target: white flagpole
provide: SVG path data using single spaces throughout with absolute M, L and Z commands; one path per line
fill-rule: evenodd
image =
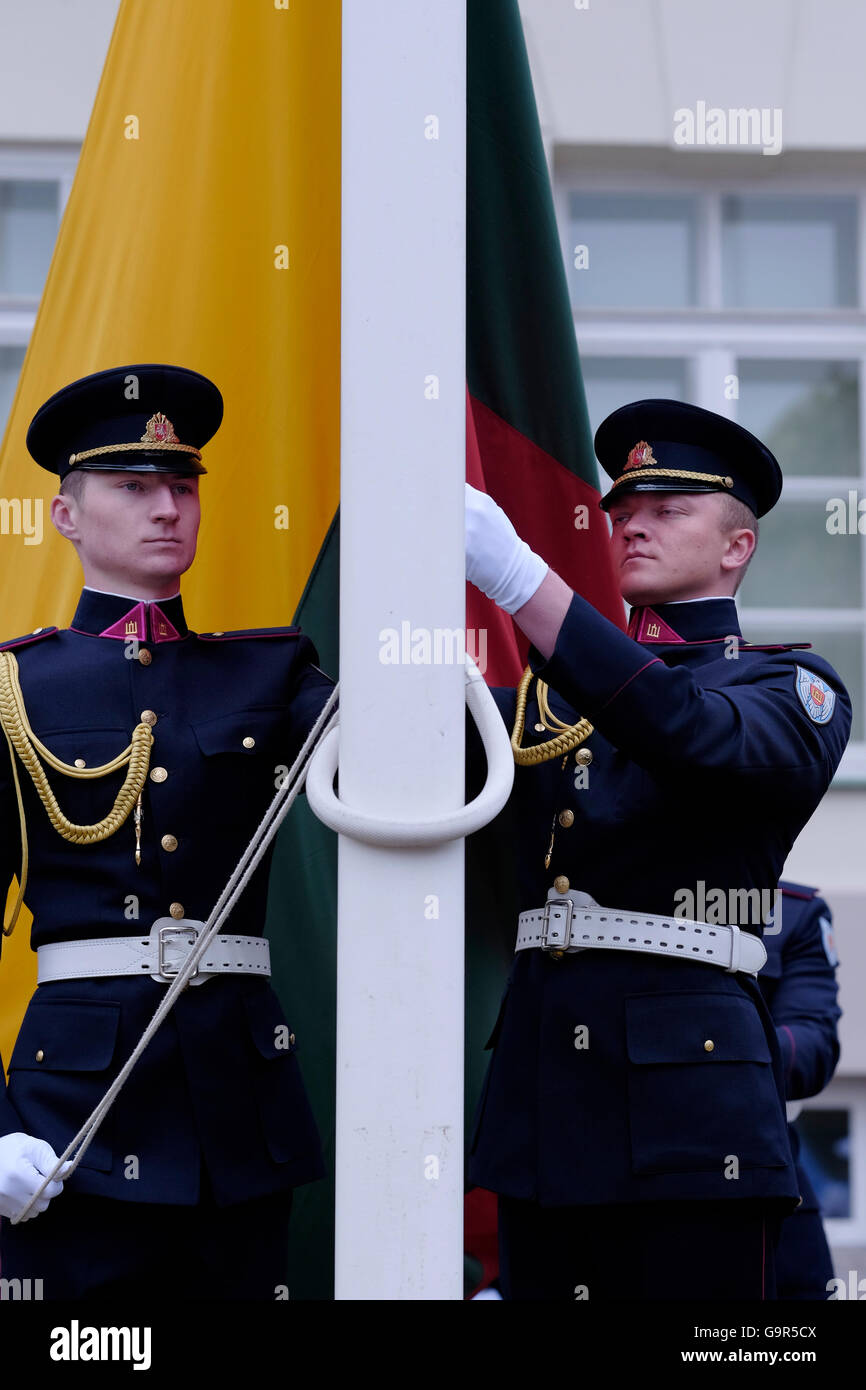
M 464 628 L 463 481 L 465 474 L 465 2 L 455 0 L 343 0 L 342 163 L 342 375 L 340 800 L 372 815 L 418 819 L 461 806 L 464 799 L 464 673 L 452 634 Z M 337 1299 L 458 1299 L 462 1297 L 463 1087 L 463 842 L 424 849 L 374 848 L 340 836 L 339 857 L 336 1234 Z

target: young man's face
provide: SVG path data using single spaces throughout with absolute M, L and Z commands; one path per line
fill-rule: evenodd
M 190 567 L 195 555 L 200 516 L 198 477 L 166 473 L 116 472 L 90 470 L 80 503 L 73 498 L 55 497 L 50 512 L 56 528 L 76 545 L 88 585 L 154 598 L 177 592 L 179 576 Z
M 611 541 L 615 570 L 623 597 L 632 607 L 714 595 L 732 594 L 743 563 L 754 549 L 754 533 L 741 529 L 726 532 L 721 529 L 725 500 L 720 493 L 651 492 L 627 492 L 610 507 Z

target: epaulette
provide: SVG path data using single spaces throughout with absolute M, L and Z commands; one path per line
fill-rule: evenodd
M 196 634 L 200 640 L 213 641 L 224 641 L 254 638 L 262 638 L 294 636 L 301 636 L 301 629 L 297 627 L 279 627 L 275 628 L 253 629 L 230 631 L 216 631 Z
M 57 634 L 60 630 L 56 625 L 44 628 L 37 628 L 28 634 L 0 643 L 0 650 L 6 650 L 41 641 L 46 638 Z
M 754 644 L 740 641 L 739 646 L 739 650 L 744 651 L 762 651 L 775 652 L 811 649 L 812 645 L 810 642 L 793 643 L 763 644 Z
M 817 888 L 788 881 L 780 880 L 778 886 L 783 895 L 793 897 L 802 900 L 810 901 L 819 895 L 819 891 Z

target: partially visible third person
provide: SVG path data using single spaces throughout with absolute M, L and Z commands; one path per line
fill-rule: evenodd
M 802 1100 L 819 1094 L 831 1081 L 839 1056 L 837 963 L 831 910 L 816 888 L 785 881 L 779 884 L 781 895 L 772 927 L 765 931 L 763 939 L 769 957 L 757 977 L 776 1027 L 783 1063 L 789 1119 Z M 789 1124 L 789 1135 L 800 1188 L 801 1205 L 783 1221 L 776 1257 L 778 1299 L 794 1300 L 827 1300 L 833 1273 L 832 1261 L 821 1217 L 820 1205 L 801 1158 L 799 1136 L 795 1124 Z

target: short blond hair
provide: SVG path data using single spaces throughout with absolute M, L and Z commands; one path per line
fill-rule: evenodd
M 755 537 L 755 546 L 749 559 L 741 568 L 734 592 L 738 590 L 757 547 L 759 535 L 759 521 L 750 507 L 739 499 L 729 494 L 719 493 L 723 503 L 719 511 L 720 530 L 723 534 L 731 531 L 745 529 L 751 530 Z
M 60 483 L 59 491 L 60 495 L 72 498 L 77 504 L 81 505 L 88 470 L 76 469 L 68 473 Z

